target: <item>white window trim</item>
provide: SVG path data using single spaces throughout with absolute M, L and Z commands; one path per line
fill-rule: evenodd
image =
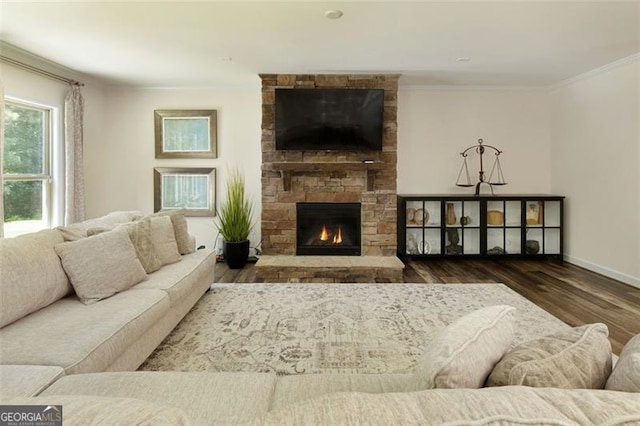
M 62 140 L 59 133 L 61 128 L 59 120 L 59 108 L 49 105 L 40 103 L 9 95 L 5 95 L 4 99 L 5 103 L 12 103 L 18 105 L 47 111 L 49 121 L 48 136 L 49 142 L 45 149 L 45 164 L 47 169 L 44 174 L 23 174 L 19 175 L 3 174 L 3 181 L 43 180 L 45 183 L 45 193 L 43 203 L 43 228 L 50 228 L 55 224 L 61 224 L 60 220 L 62 216 L 60 209 L 63 209 L 64 179 L 63 147 L 60 141 Z

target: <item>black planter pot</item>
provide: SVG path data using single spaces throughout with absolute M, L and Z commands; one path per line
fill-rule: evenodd
M 227 264 L 230 269 L 239 269 L 243 268 L 247 261 L 249 253 L 250 244 L 250 240 L 246 240 L 239 242 L 231 242 L 223 241 L 223 256 Z

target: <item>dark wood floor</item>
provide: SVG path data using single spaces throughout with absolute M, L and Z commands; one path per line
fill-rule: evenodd
M 609 328 L 613 351 L 618 354 L 626 342 L 634 335 L 640 333 L 640 289 L 622 283 L 567 263 L 560 265 L 551 262 L 518 260 L 468 260 L 464 259 L 444 260 L 430 260 L 410 261 L 404 271 L 404 282 L 412 283 L 503 283 L 531 301 L 570 325 L 574 326 L 596 322 L 606 323 Z M 218 263 L 216 271 L 216 282 L 227 283 L 240 283 L 255 282 L 255 266 L 251 263 L 240 270 L 229 270 L 224 263 Z

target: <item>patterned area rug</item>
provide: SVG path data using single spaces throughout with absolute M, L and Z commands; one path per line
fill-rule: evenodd
M 157 371 L 217 371 L 276 372 L 280 374 L 319 373 L 410 373 L 430 334 L 465 314 L 485 306 L 507 304 L 517 308 L 517 317 L 515 344 L 550 333 L 568 328 L 566 324 L 501 284 L 215 284 L 139 369 Z

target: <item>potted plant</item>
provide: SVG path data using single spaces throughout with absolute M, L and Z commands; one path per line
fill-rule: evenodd
M 226 198 L 223 202 L 220 209 L 217 214 L 217 221 L 216 225 L 223 238 L 223 255 L 229 268 L 234 269 L 241 269 L 246 263 L 248 258 L 250 242 L 248 238 L 253 225 L 253 208 L 252 204 L 245 196 L 245 182 L 244 177 L 236 167 L 230 170 L 226 185 Z

